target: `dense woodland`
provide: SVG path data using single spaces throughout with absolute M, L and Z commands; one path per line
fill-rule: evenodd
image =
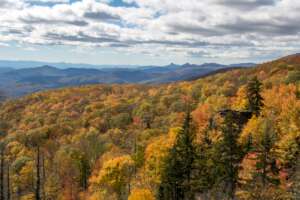
M 182 200 L 186 199 L 220 200 L 224 199 L 257 200 L 298 200 L 300 196 L 300 55 L 293 55 L 252 68 L 232 70 L 224 73 L 219 73 L 194 81 L 152 86 L 148 85 L 95 85 L 62 89 L 37 93 L 19 99 L 2 102 L 0 113 L 0 131 L 1 135 L 0 152 L 0 200 L 127 200 Z

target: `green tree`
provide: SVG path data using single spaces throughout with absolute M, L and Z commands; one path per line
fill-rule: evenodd
M 245 179 L 243 187 L 246 192 L 250 199 L 273 199 L 276 195 L 279 200 L 279 193 L 283 194 L 279 186 L 280 182 L 278 177 L 279 175 L 279 170 L 276 164 L 276 155 L 274 151 L 273 152 L 277 139 L 275 130 L 272 124 L 275 123 L 268 119 L 262 119 L 260 127 L 254 135 L 255 137 L 251 148 L 248 155 L 251 155 L 251 158 L 248 158 L 248 162 L 251 161 L 249 166 L 243 165 L 248 168 L 249 171 L 246 173 L 249 174 L 247 179 Z M 270 194 L 271 189 L 278 193 L 274 194 Z
M 132 177 L 134 169 L 134 162 L 130 156 L 129 155 L 125 155 L 123 156 L 117 157 L 107 161 L 104 163 L 102 168 L 98 176 L 98 177 L 95 178 L 95 182 L 99 184 L 102 188 L 106 188 L 107 190 L 112 191 L 115 193 L 118 200 L 122 200 L 127 199 L 130 187 L 130 181 Z
M 5 199 L 10 196 L 10 187 L 9 181 L 10 177 L 9 172 L 10 163 L 8 159 L 8 156 L 7 147 L 9 143 L 9 139 L 7 138 L 1 138 L 0 145 L 0 199 L 3 200 L 1 199 L 5 200 Z
M 236 188 L 238 183 L 238 179 L 239 165 L 243 157 L 243 153 L 242 148 L 238 143 L 239 125 L 235 123 L 235 120 L 231 112 L 228 112 L 224 118 L 224 121 L 221 128 L 223 134 L 223 138 L 220 142 L 217 147 L 219 152 L 219 158 L 218 156 L 219 161 L 217 161 L 220 166 L 221 164 L 222 173 L 220 174 L 221 180 L 224 184 L 226 193 L 224 194 L 230 199 L 234 199 L 235 195 Z
M 300 198 L 300 156 L 299 154 L 295 164 L 293 175 L 292 182 L 293 180 L 292 190 L 292 194 L 295 200 L 299 200 Z
M 135 114 L 139 117 L 140 117 L 141 120 L 145 125 L 147 129 L 151 128 L 151 124 L 155 116 L 154 109 L 153 111 L 153 107 L 150 103 L 146 102 L 143 102 L 137 109 L 136 111 L 135 109 Z
M 196 155 L 196 149 L 194 143 L 194 134 L 193 129 L 191 124 L 192 120 L 190 113 L 188 111 L 182 128 L 179 132 L 176 138 L 174 146 L 171 149 L 166 159 L 165 163 L 165 167 L 162 174 L 162 180 L 161 185 L 159 189 L 159 199 L 172 199 L 176 200 L 187 199 L 192 199 L 195 197 L 191 191 L 191 181 L 192 169 Z
M 256 150 L 258 154 L 258 161 L 256 165 L 257 172 L 256 173 L 261 179 L 263 187 L 264 187 L 269 183 L 275 184 L 279 184 L 279 180 L 275 177 L 278 175 L 278 170 L 276 166 L 276 161 L 271 151 L 276 140 L 275 136 L 276 136 L 269 120 L 264 121 L 263 133 L 262 138 L 260 143 Z
M 264 105 L 263 100 L 264 100 L 262 96 L 261 97 L 262 83 L 257 79 L 259 78 L 255 77 L 254 78 L 250 80 L 247 86 L 247 93 L 248 105 L 248 109 L 253 112 L 256 116 L 259 116 L 261 109 Z
M 298 71 L 291 71 L 289 72 L 285 82 L 288 84 L 292 84 L 290 83 L 294 84 L 300 81 L 300 70 L 296 70 Z
M 203 136 L 200 143 L 197 147 L 197 153 L 195 159 L 194 166 L 193 164 L 192 186 L 192 190 L 200 194 L 207 195 L 208 191 L 211 189 L 215 182 L 214 172 L 215 170 L 214 152 L 213 143 L 209 135 L 210 133 L 210 128 L 206 128 L 204 131 Z

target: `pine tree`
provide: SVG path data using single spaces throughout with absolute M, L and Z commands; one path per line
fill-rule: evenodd
M 259 136 L 256 136 L 256 141 L 251 150 L 251 153 L 256 156 L 251 159 L 255 162 L 253 170 L 250 174 L 250 179 L 246 180 L 244 187 L 247 192 L 251 197 L 251 199 L 270 199 L 280 194 L 269 194 L 270 188 L 276 188 L 276 191 L 280 191 L 279 189 L 280 179 L 278 178 L 279 174 L 279 170 L 276 164 L 276 160 L 272 151 L 276 140 L 276 135 L 270 121 L 266 119 L 263 124 L 262 131 Z M 281 197 L 277 199 L 282 199 Z
M 234 199 L 235 195 L 236 188 L 238 183 L 238 179 L 239 165 L 243 157 L 243 152 L 241 147 L 239 146 L 237 141 L 239 132 L 239 127 L 234 121 L 232 113 L 229 112 L 224 118 L 224 122 L 221 128 L 223 135 L 223 139 L 219 145 L 219 151 L 220 155 L 219 160 L 220 160 L 219 164 L 221 165 L 223 173 L 223 179 L 225 186 L 226 196 L 230 199 Z
M 214 173 L 214 164 L 213 160 L 214 155 L 214 151 L 212 142 L 209 136 L 209 129 L 205 129 L 207 130 L 204 130 L 204 136 L 202 139 L 201 144 L 197 147 L 197 151 L 193 168 L 192 185 L 192 190 L 200 194 L 205 194 L 211 189 L 214 184 L 215 181 L 213 171 Z
M 259 116 L 261 109 L 264 105 L 263 100 L 264 100 L 262 96 L 261 95 L 262 83 L 257 79 L 259 78 L 255 77 L 248 83 L 247 88 L 248 108 L 251 112 L 252 112 L 257 116 Z
M 194 199 L 193 194 L 191 190 L 191 181 L 192 169 L 195 158 L 195 154 L 196 152 L 194 144 L 194 134 L 192 130 L 191 123 L 192 120 L 189 112 L 188 112 L 185 119 L 183 126 L 181 130 L 178 134 L 174 145 L 165 161 L 166 165 L 162 174 L 162 181 L 161 185 L 159 189 L 159 199 L 171 199 L 175 200 L 188 199 Z
M 300 200 L 300 154 L 299 154 L 295 164 L 293 175 L 292 181 L 293 183 L 291 190 L 294 199 L 296 200 Z
M 266 121 L 265 124 L 263 132 L 262 139 L 257 150 L 258 155 L 256 167 L 257 170 L 256 175 L 260 177 L 261 178 L 262 186 L 264 187 L 269 183 L 274 184 L 278 184 L 278 180 L 279 181 L 276 177 L 278 174 L 278 170 L 276 166 L 276 162 L 274 158 L 272 157 L 271 150 L 274 144 L 274 133 L 269 121 Z

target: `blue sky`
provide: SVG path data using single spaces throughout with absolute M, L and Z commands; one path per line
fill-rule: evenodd
M 163 65 L 173 62 L 178 63 L 195 63 L 214 62 L 225 63 L 250 62 L 261 62 L 300 51 L 300 12 L 300 1 L 293 0 L 193 0 L 59 0 L 0 0 L 0 60 L 32 60 L 52 62 L 62 62 L 104 64 Z

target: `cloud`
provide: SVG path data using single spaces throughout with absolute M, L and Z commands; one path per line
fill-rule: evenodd
M 10 45 L 9 44 L 0 42 L 0 47 L 9 47 Z
M 112 15 L 112 14 L 104 12 L 87 12 L 84 14 L 84 18 L 85 17 L 92 19 L 99 20 L 105 20 L 103 21 L 110 20 L 120 20 L 120 17 L 116 15 Z
M 0 3 L 0 9 L 3 9 L 1 10 L 6 9 L 15 8 L 19 8 L 23 7 L 25 2 L 24 2 L 21 0 L 1 0 Z
M 274 6 L 277 2 L 279 0 L 217 0 L 218 3 L 225 6 L 238 9 L 245 10 L 254 9 L 259 7 L 268 6 Z
M 186 0 L 138 0 L 123 0 L 124 4 L 116 7 L 111 4 L 114 0 L 80 0 L 71 2 L 67 0 L 0 0 L 0 42 L 5 43 L 13 41 L 21 44 L 56 45 L 70 45 L 96 48 L 101 47 L 109 47 L 118 52 L 122 51 L 128 53 L 144 52 L 155 56 L 164 54 L 206 57 L 242 58 L 256 56 L 261 54 L 285 50 L 294 51 L 300 48 L 300 12 L 300 2 L 296 0 Z
M 71 1 L 69 0 L 25 0 L 25 2 L 36 3 L 68 3 Z

